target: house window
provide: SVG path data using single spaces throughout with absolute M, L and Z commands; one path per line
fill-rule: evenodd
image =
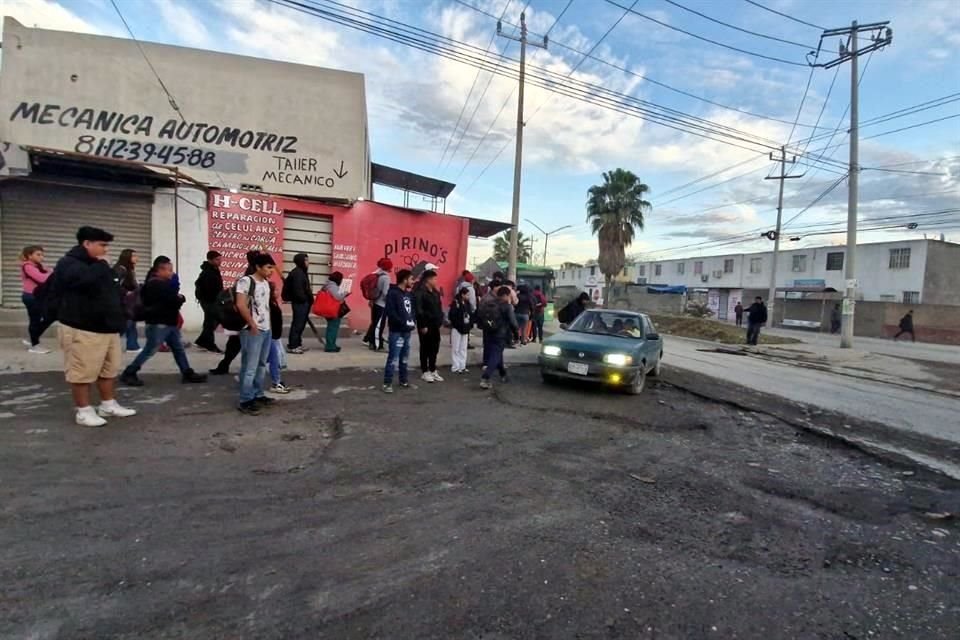
M 624 277 L 628 276 L 628 267 L 624 267 L 622 274 Z
M 677 274 L 682 275 L 685 273 L 685 263 L 681 262 L 682 263 L 677 263 L 676 267 L 677 269 Z
M 881 294 L 879 297 L 881 301 L 891 302 L 895 302 L 896 300 L 896 296 L 891 294 Z
M 908 269 L 910 266 L 910 258 L 911 248 L 902 248 L 900 249 L 890 249 L 889 266 L 890 269 Z
M 792 272 L 806 272 L 806 263 L 807 257 L 804 253 L 803 255 L 794 255 L 792 258 Z
M 583 279 L 583 274 L 582 269 L 578 269 L 577 272 L 577 279 L 578 281 Z
M 750 263 L 750 274 L 758 274 L 762 272 L 762 258 L 751 258 Z
M 826 267 L 826 271 L 839 271 L 843 270 L 844 258 L 844 252 L 833 252 L 827 254 Z
M 593 276 L 596 274 L 596 268 L 595 266 L 591 266 L 590 269 L 590 275 Z
M 903 304 L 919 304 L 920 300 L 920 292 L 916 291 L 903 291 Z
M 638 275 L 641 276 L 645 276 L 646 272 L 645 265 L 640 265 L 638 268 Z
M 662 271 L 662 265 L 657 263 L 654 267 L 654 271 L 656 276 L 660 276 Z
M 702 275 L 703 269 L 703 262 L 701 261 L 695 261 L 694 264 L 694 275 Z
M 724 259 L 724 273 L 733 273 L 734 269 L 734 259 Z

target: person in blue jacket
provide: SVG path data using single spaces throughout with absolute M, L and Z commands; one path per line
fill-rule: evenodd
M 408 365 L 411 337 L 416 328 L 416 320 L 414 300 L 411 291 L 413 284 L 413 278 L 411 270 L 400 270 L 397 274 L 397 284 L 391 286 L 386 298 L 385 313 L 389 330 L 388 347 L 388 357 L 385 365 L 383 391 L 388 394 L 393 392 L 392 382 L 395 367 L 399 369 L 399 383 L 402 388 L 408 388 Z

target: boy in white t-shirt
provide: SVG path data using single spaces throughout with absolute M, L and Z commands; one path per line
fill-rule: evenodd
M 270 311 L 270 291 L 269 280 L 274 271 L 275 263 L 271 255 L 264 253 L 256 256 L 251 263 L 254 268 L 253 274 L 239 279 L 236 286 L 236 301 L 237 309 L 248 325 L 240 332 L 241 350 L 241 366 L 239 374 L 240 386 L 238 410 L 248 415 L 257 415 L 262 407 L 275 401 L 264 396 L 264 384 L 272 342 Z

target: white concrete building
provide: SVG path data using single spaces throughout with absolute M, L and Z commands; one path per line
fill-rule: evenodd
M 866 301 L 960 305 L 960 245 L 936 240 L 919 239 L 858 245 L 856 270 L 859 287 L 858 299 Z M 735 302 L 761 295 L 766 299 L 770 284 L 772 252 L 680 258 L 639 262 L 627 268 L 629 282 L 665 286 L 683 286 L 706 293 L 709 304 L 719 319 L 732 318 Z M 842 292 L 845 286 L 844 267 L 846 251 L 844 246 L 820 246 L 783 250 L 779 254 L 776 287 L 782 289 L 795 288 L 832 288 Z M 575 286 L 587 291 L 596 281 L 602 285 L 603 277 L 597 267 L 594 275 L 587 267 L 557 269 L 557 286 Z

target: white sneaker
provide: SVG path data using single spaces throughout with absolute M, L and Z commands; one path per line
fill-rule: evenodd
M 438 372 L 432 372 L 432 377 L 433 375 L 434 382 L 443 382 L 445 378 L 442 378 Z
M 90 406 L 85 409 L 81 409 L 76 411 L 75 421 L 77 425 L 85 427 L 104 427 L 108 422 L 98 415 Z
M 282 383 L 278 383 L 271 386 L 269 390 L 271 393 L 281 395 L 289 394 L 291 391 L 291 389 Z
M 129 349 L 125 352 L 128 354 L 133 355 L 139 354 L 142 350 L 142 348 L 139 348 L 135 349 Z
M 422 380 L 428 383 L 432 383 L 436 381 L 435 380 L 434 375 L 429 372 L 424 372 L 421 377 Z
M 40 355 L 45 355 L 51 353 L 51 350 L 43 347 L 39 345 L 35 345 L 28 349 L 28 353 Z
M 117 418 L 130 417 L 136 415 L 137 411 L 133 409 L 126 408 L 113 401 L 112 404 L 103 403 L 97 407 L 96 413 L 102 418 L 111 417 L 119 417 Z
M 22 340 L 21 339 L 21 344 L 24 346 L 29 348 L 33 346 L 31 342 L 28 340 L 24 340 L 26 339 Z

